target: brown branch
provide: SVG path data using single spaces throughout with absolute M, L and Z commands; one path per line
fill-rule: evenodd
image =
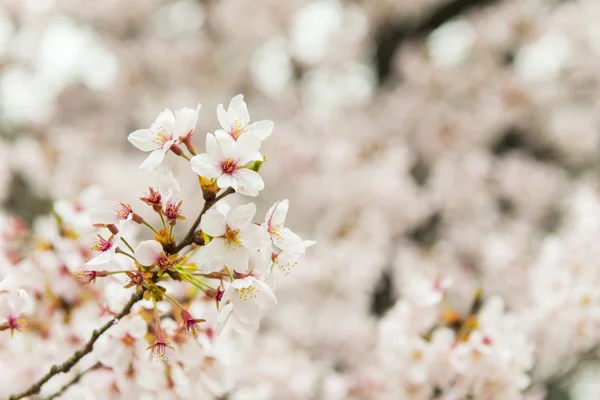
M 395 21 L 390 19 L 387 23 L 382 24 L 380 28 L 375 34 L 375 42 L 376 48 L 374 61 L 380 86 L 389 81 L 393 74 L 392 68 L 395 55 L 397 50 L 405 41 L 422 38 L 449 20 L 478 7 L 483 7 L 497 2 L 500 0 L 447 0 L 427 11 L 417 20 L 409 20 Z
M 98 368 L 103 364 L 99 362 L 79 373 L 72 379 L 60 388 L 58 391 L 43 400 L 51 400 L 56 398 L 61 395 L 70 387 L 75 384 L 79 382 L 79 381 L 83 376 L 89 372 Z
M 49 372 L 23 392 L 11 395 L 8 400 L 16 400 L 39 393 L 42 386 L 54 376 L 60 373 L 66 373 L 86 355 L 92 351 L 94 344 L 99 337 L 112 326 L 118 320 L 129 314 L 133 305 L 143 298 L 143 290 L 139 290 L 135 293 L 134 293 L 128 302 L 121 311 L 112 319 L 105 324 L 100 328 L 93 331 L 92 335 L 86 344 L 78 350 L 67 360 L 61 364 L 52 366 Z
M 229 188 L 223 192 L 223 193 L 211 200 L 205 201 L 203 208 L 198 216 L 190 228 L 188 232 L 182 241 L 171 249 L 168 253 L 173 254 L 177 253 L 186 246 L 191 244 L 194 236 L 203 216 L 212 206 L 223 198 L 236 191 L 231 188 Z

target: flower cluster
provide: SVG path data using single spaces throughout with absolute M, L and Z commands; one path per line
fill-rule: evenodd
M 222 128 L 206 136 L 206 153 L 197 154 L 192 140 L 200 108 L 162 112 L 149 129 L 137 130 L 129 135 L 129 141 L 141 150 L 152 152 L 139 168 L 154 175 L 155 184 L 140 199 L 146 207 L 137 207 L 124 202 L 101 200 L 97 193 L 84 204 L 59 202 L 55 206 L 56 226 L 48 226 L 55 236 L 42 244 L 49 251 L 61 246 L 66 252 L 57 252 L 59 263 L 75 247 L 82 246 L 81 237 L 99 229 L 89 251 L 81 250 L 79 259 L 87 259 L 84 265 L 75 266 L 76 258 L 65 271 L 87 287 L 100 286 L 106 300 L 101 306 L 102 319 L 114 318 L 105 329 L 107 334 L 96 334 L 94 346 L 75 353 L 76 361 L 91 350 L 99 364 L 121 374 L 133 376 L 157 368 L 145 366 L 143 354 L 147 351 L 155 358 L 166 361 L 171 357 L 181 361 L 192 346 L 197 354 L 210 354 L 213 343 L 222 332 L 252 332 L 258 330 L 263 313 L 277 304 L 274 285 L 280 271 L 288 273 L 308 247 L 316 242 L 303 240 L 285 225 L 288 208 L 288 200 L 275 203 L 260 222 L 253 222 L 257 206 L 253 203 L 231 206 L 220 200 L 234 193 L 255 196 L 265 187 L 259 172 L 264 160 L 259 151 L 262 142 L 274 130 L 272 121 L 251 122 L 242 94 L 232 99 L 226 112 L 221 104 L 216 112 Z M 171 171 L 159 167 L 169 151 L 184 160 L 198 176 L 198 196 L 203 198 L 204 206 L 181 239 L 177 233 L 182 216 L 181 187 Z M 0 330 L 21 331 L 31 307 L 24 289 L 3 289 L 10 284 L 8 277 L 0 283 Z M 141 229 L 146 229 L 153 239 L 140 240 Z M 72 228 L 78 219 L 87 219 L 89 225 L 79 224 L 80 230 Z M 174 355 L 175 346 L 184 352 Z M 149 210 L 154 219 L 144 216 Z

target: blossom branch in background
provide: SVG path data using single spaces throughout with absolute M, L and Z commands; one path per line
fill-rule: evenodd
M 27 389 L 20 393 L 14 394 L 9 397 L 9 400 L 18 400 L 27 396 L 38 394 L 45 383 L 59 373 L 66 373 L 82 359 L 86 355 L 92 352 L 94 344 L 100 336 L 115 324 L 119 320 L 130 313 L 132 308 L 135 303 L 142 299 L 143 291 L 138 290 L 137 292 L 133 294 L 125 306 L 116 316 L 101 327 L 95 330 L 86 344 L 78 350 L 67 360 L 61 364 L 53 365 L 48 373 L 34 383 Z

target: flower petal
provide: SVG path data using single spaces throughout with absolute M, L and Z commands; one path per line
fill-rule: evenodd
M 221 126 L 226 132 L 230 131 L 232 127 L 229 121 L 227 112 L 225 110 L 223 104 L 219 104 L 217 107 L 217 117 L 219 122 Z
M 254 197 L 258 195 L 260 191 L 264 188 L 264 183 L 261 176 L 256 172 L 246 168 L 236 170 L 233 175 L 238 181 L 238 187 L 236 191 L 241 194 Z
M 161 147 L 154 142 L 155 137 L 150 130 L 146 129 L 140 129 L 133 132 L 128 135 L 128 141 L 132 144 L 137 148 L 141 150 L 146 152 L 155 150 Z
M 219 188 L 226 188 L 231 187 L 235 190 L 238 191 L 239 181 L 234 175 L 222 174 L 217 180 L 217 184 Z
M 270 220 L 269 224 L 270 226 L 283 225 L 285 222 L 289 207 L 289 199 L 285 199 L 275 204 L 277 205 L 273 210 Z
M 215 237 L 223 236 L 226 231 L 226 219 L 224 215 L 214 209 L 209 209 L 204 215 L 201 220 L 200 227 L 202 231 L 210 236 Z
M 255 280 L 254 285 L 257 289 L 257 295 L 256 299 L 257 303 L 261 308 L 265 309 L 269 309 L 273 307 L 277 304 L 277 300 L 275 295 L 269 286 L 265 283 L 259 280 Z
M 254 203 L 248 203 L 250 204 L 236 206 L 229 212 L 226 218 L 227 225 L 232 229 L 242 229 L 248 226 L 252 221 L 252 219 L 256 212 L 256 207 Z
M 160 256 L 163 250 L 162 245 L 158 242 L 154 240 L 147 240 L 139 243 L 134 252 L 135 257 L 139 263 L 145 266 L 149 266 L 155 263 Z
M 220 165 L 216 160 L 210 157 L 208 153 L 204 153 L 198 155 L 191 158 L 190 163 L 192 171 L 198 175 L 208 178 L 216 178 L 220 176 L 222 172 Z
M 262 227 L 258 225 L 251 224 L 239 232 L 238 236 L 241 243 L 244 247 L 254 250 L 258 250 L 270 244 L 269 236 L 268 232 Z
M 248 125 L 246 128 L 246 134 L 250 135 L 256 135 L 262 140 L 266 139 L 272 132 L 274 127 L 273 121 L 267 120 L 261 120 L 263 121 L 258 121 Z
M 148 157 L 142 163 L 139 167 L 140 170 L 146 171 L 150 172 L 155 170 L 159 166 L 163 160 L 168 149 L 163 148 L 152 151 Z
M 178 138 L 187 136 L 193 133 L 197 124 L 199 113 L 201 107 L 200 103 L 195 110 L 187 107 L 177 111 L 176 110 L 175 117 L 174 138 Z
M 227 112 L 229 117 L 235 120 L 241 120 L 246 123 L 250 122 L 250 117 L 248 112 L 246 103 L 244 102 L 242 94 L 239 94 L 232 98 L 229 104 Z
M 260 138 L 255 135 L 241 135 L 235 145 L 234 154 L 233 158 L 237 159 L 240 165 L 245 165 L 252 161 L 262 161 L 263 158 L 259 150 L 261 143 Z

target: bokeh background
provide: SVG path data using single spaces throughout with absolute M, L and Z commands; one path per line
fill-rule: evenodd
M 381 347 L 389 349 L 381 327 L 391 314 L 423 297 L 415 287 L 443 276 L 451 281 L 442 308 L 468 314 L 477 288 L 483 287 L 483 299 L 500 299 L 533 349 L 532 382 L 514 396 L 474 398 L 593 399 L 600 397 L 600 371 L 596 364 L 600 314 L 598 306 L 600 209 L 599 173 L 600 121 L 600 2 L 596 0 L 193 0 L 171 1 L 148 0 L 2 0 L 0 11 L 0 201 L 6 214 L 15 214 L 29 222 L 50 211 L 54 198 L 73 198 L 91 183 L 103 188 L 107 198 L 132 202 L 148 188 L 149 177 L 137 169 L 145 156 L 125 140 L 130 131 L 148 126 L 162 109 L 202 106 L 195 142 L 202 150 L 204 133 L 217 129 L 216 106 L 243 92 L 253 118 L 274 120 L 275 130 L 262 149 L 268 160 L 261 171 L 267 186 L 257 201 L 261 214 L 277 199 L 290 198 L 289 225 L 304 237 L 318 241 L 295 272 L 277 288 L 280 303 L 263 324 L 261 346 L 248 346 L 247 355 L 257 366 L 239 378 L 239 387 L 253 387 L 247 399 L 428 398 L 415 394 L 376 395 L 379 384 L 396 380 L 412 363 L 398 355 L 397 370 L 380 360 Z M 191 217 L 203 205 L 193 174 L 182 160 L 168 157 L 182 184 L 185 214 Z M 592 305 L 578 300 L 584 290 Z

